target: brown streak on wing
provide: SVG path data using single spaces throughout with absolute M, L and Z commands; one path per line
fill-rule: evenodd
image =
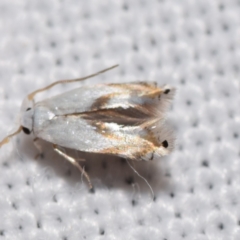
M 94 111 L 90 111 L 79 113 L 67 114 L 63 116 L 77 116 L 90 121 L 105 122 L 109 122 L 116 123 L 121 125 L 128 126 L 140 125 L 146 122 L 146 125 L 149 125 L 148 122 L 154 122 L 158 120 L 159 118 L 156 114 L 154 110 L 148 105 L 137 105 L 137 106 L 130 108 L 126 109 L 122 108 L 118 108 L 102 109 Z
M 95 111 L 99 109 L 104 109 L 104 108 L 111 99 L 118 98 L 129 98 L 129 96 L 135 97 L 133 96 L 141 97 L 145 96 L 146 97 L 154 99 L 154 98 L 158 97 L 162 94 L 163 90 L 159 88 L 152 84 L 145 82 L 140 82 L 138 83 L 118 84 L 109 84 L 107 85 L 116 88 L 125 89 L 124 93 L 122 92 L 115 92 L 108 94 L 107 94 L 96 99 L 91 108 L 92 111 Z
M 117 88 L 124 89 L 128 94 L 140 96 L 146 96 L 153 97 L 157 96 L 164 91 L 160 88 L 156 86 L 156 83 L 152 84 L 153 83 L 141 82 L 137 82 L 135 83 L 121 84 L 113 83 L 115 84 L 110 84 L 108 85 Z
M 157 147 L 157 148 L 161 146 L 161 142 L 160 144 L 153 132 L 149 130 L 147 130 L 147 134 L 146 137 L 143 138 L 150 142 L 156 147 Z
M 119 93 L 109 93 L 111 94 L 107 94 L 96 99 L 94 103 L 93 103 L 91 107 L 91 111 L 95 111 L 99 109 L 103 109 L 107 104 L 109 100 L 121 94 Z
M 122 139 L 122 137 L 120 136 L 118 136 L 109 130 L 105 124 L 105 123 L 97 121 L 95 121 L 91 122 L 91 124 L 92 126 L 96 127 L 96 132 L 97 132 L 102 135 L 106 138 L 114 140 L 121 141 Z
M 97 132 L 102 135 L 106 138 L 118 141 L 118 144 L 114 146 L 107 148 L 101 150 L 100 152 L 106 154 L 121 155 L 125 155 L 130 159 L 136 160 L 141 159 L 144 155 L 145 157 L 148 153 L 152 153 L 158 149 L 161 145 L 157 140 L 153 132 L 148 129 L 143 129 L 147 132 L 146 136 L 133 135 L 128 139 L 120 135 L 117 135 L 113 132 L 103 123 L 95 122 L 94 125 L 97 128 Z
M 121 83 L 123 84 L 115 83 L 109 84 L 109 86 L 120 88 L 124 89 L 125 90 L 127 91 L 131 90 L 129 91 L 144 92 L 148 92 L 153 90 L 157 88 L 156 85 L 156 83 L 152 84 L 153 83 L 143 82 L 133 82 L 131 83 Z
M 102 148 L 101 153 L 108 154 L 116 155 L 120 156 L 124 156 L 125 154 L 126 158 L 128 158 L 134 160 L 140 160 L 144 155 L 145 157 L 148 153 L 152 153 L 156 148 L 151 142 L 145 141 L 142 139 L 135 139 L 135 145 L 127 144 L 127 143 L 120 145 L 103 149 Z

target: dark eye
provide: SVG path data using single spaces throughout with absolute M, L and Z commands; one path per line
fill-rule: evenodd
M 31 109 L 31 108 L 27 108 L 26 111 L 32 110 Z
M 166 140 L 162 142 L 162 146 L 165 148 L 169 147 L 168 146 L 168 142 Z
M 22 127 L 23 132 L 28 135 L 32 132 L 28 129 L 29 128 L 24 127 Z

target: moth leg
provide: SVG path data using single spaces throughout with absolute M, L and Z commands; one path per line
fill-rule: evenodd
M 33 141 L 34 144 L 38 151 L 38 154 L 36 154 L 35 159 L 39 158 L 39 157 L 43 158 L 43 154 L 42 147 L 39 143 L 39 138 L 35 138 Z
M 53 144 L 53 148 L 56 152 L 67 160 L 79 169 L 79 170 L 85 177 L 88 183 L 90 189 L 94 188 L 93 187 L 91 183 L 90 177 L 88 175 L 80 165 L 77 161 L 77 160 L 70 156 L 66 154 L 62 151 L 61 151 L 57 145 Z

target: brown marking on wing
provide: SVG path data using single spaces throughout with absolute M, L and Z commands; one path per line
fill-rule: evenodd
M 73 115 L 77 115 L 86 120 L 89 120 L 89 125 L 93 120 L 93 123 L 96 119 L 98 122 L 106 122 L 110 123 L 110 122 L 125 126 L 129 126 L 142 125 L 145 121 L 147 125 L 148 122 L 157 121 L 155 120 L 159 118 L 155 116 L 155 111 L 152 111 L 151 106 L 147 107 L 142 105 L 142 106 L 138 105 L 138 106 L 126 109 L 121 108 L 109 109 L 103 109 L 95 111 L 86 112 L 78 114 L 70 114 Z
M 131 138 L 131 142 L 120 142 L 119 145 L 103 149 L 99 152 L 106 154 L 110 154 L 114 155 L 123 156 L 125 155 L 128 158 L 134 160 L 140 160 L 149 153 L 152 153 L 156 148 L 152 143 L 140 138 L 139 136 L 133 136 L 135 137 Z M 134 142 L 134 146 L 133 144 Z
M 135 82 L 137 83 L 120 84 L 116 83 L 112 84 L 108 84 L 111 86 L 116 88 L 120 88 L 126 90 L 126 92 L 127 92 L 132 95 L 146 96 L 151 97 L 156 97 L 163 92 L 163 89 L 159 88 L 156 83 L 140 82 Z
M 91 122 L 91 125 L 95 127 L 96 127 L 96 132 L 102 135 L 106 138 L 118 141 L 121 141 L 122 139 L 122 137 L 115 134 L 107 127 L 105 123 L 97 121 L 93 122 Z
M 129 158 L 134 159 L 139 159 L 159 147 L 159 146 L 154 145 L 156 144 L 156 139 L 152 136 L 149 135 L 147 140 L 147 137 L 142 137 L 138 135 L 134 135 L 128 134 L 124 135 L 123 133 L 117 134 L 110 129 L 105 123 L 97 121 L 92 121 L 91 124 L 92 126 L 96 127 L 96 132 L 102 135 L 107 139 L 111 140 L 116 141 L 115 145 L 101 150 L 100 153 L 108 154 L 125 155 L 123 154 L 129 151 L 130 151 L 128 155 L 129 155 Z M 154 142 L 149 141 L 149 140 L 153 140 L 154 138 Z
M 111 99 L 118 98 L 125 98 L 131 96 L 136 96 L 140 97 L 144 96 L 150 98 L 159 98 L 159 96 L 163 93 L 163 89 L 159 88 L 152 84 L 145 82 L 140 82 L 138 83 L 118 84 L 108 84 L 108 86 L 110 86 L 114 88 L 120 88 L 125 90 L 123 94 L 123 92 L 116 92 L 118 91 L 108 94 L 107 94 L 96 99 L 94 103 L 92 104 L 91 109 L 93 111 L 100 109 L 103 109 L 108 103 Z
M 96 132 L 102 135 L 107 139 L 112 140 L 112 146 L 98 151 L 99 153 L 108 154 L 114 155 L 125 156 L 130 159 L 135 160 L 141 160 L 145 156 L 150 153 L 157 152 L 162 145 L 158 140 L 150 128 L 154 123 L 154 121 L 147 121 L 140 125 L 135 127 L 137 128 L 141 127 L 144 133 L 140 134 L 141 130 L 139 128 L 139 134 L 132 134 L 127 133 L 124 136 L 124 131 L 119 131 L 115 132 L 108 126 L 106 122 L 95 120 L 91 120 L 89 124 L 96 127 Z M 114 116 L 117 114 L 113 111 Z M 110 112 L 108 110 L 108 115 Z M 123 128 L 127 126 L 122 126 Z M 134 127 L 133 125 L 130 126 Z
M 122 134 L 117 135 L 103 123 L 97 122 L 93 125 L 98 129 L 96 131 L 100 134 L 104 136 L 106 138 L 116 141 L 116 145 L 103 149 L 99 151 L 100 153 L 116 155 L 126 155 L 130 159 L 138 160 L 145 156 L 149 153 L 152 153 L 156 151 L 162 144 L 158 142 L 156 138 L 153 133 L 149 130 L 145 129 L 147 133 L 143 136 L 137 135 L 130 135 L 126 134 L 126 137 Z
M 138 136 L 130 137 L 131 141 L 125 142 L 124 142 L 123 138 L 119 137 L 119 144 L 116 145 L 111 147 L 100 150 L 99 153 L 115 155 L 122 156 L 124 156 L 129 159 L 136 160 L 141 160 L 146 156 L 151 153 L 151 158 L 150 156 L 149 160 L 153 160 L 153 157 L 155 153 L 159 153 L 160 147 L 164 146 L 163 145 L 162 143 L 157 143 L 157 144 L 142 138 Z
M 152 131 L 148 129 L 146 130 L 147 132 L 146 136 L 144 136 L 144 140 L 145 139 L 150 142 L 156 147 L 157 147 L 157 148 L 161 146 L 161 144 L 158 140 L 153 132 L 154 131 Z
M 146 82 L 138 82 L 134 83 L 134 82 L 132 83 L 117 83 L 107 84 L 110 86 L 125 89 L 123 90 L 129 91 L 129 89 L 132 93 L 132 91 L 141 92 L 145 92 L 154 91 L 152 90 L 157 89 L 157 87 L 155 83 L 154 84 Z
M 116 96 L 120 94 L 118 93 L 109 93 L 111 94 L 107 94 L 96 99 L 94 103 L 93 103 L 91 107 L 91 111 L 95 111 L 99 109 L 103 109 L 107 104 L 109 100 L 115 97 L 118 97 Z

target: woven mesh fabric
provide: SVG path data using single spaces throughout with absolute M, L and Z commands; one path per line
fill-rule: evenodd
M 39 1 L 23 0 L 0 0 L 0 138 L 11 132 L 23 98 L 30 92 L 46 85 L 55 80 L 83 76 L 118 63 L 120 67 L 96 78 L 83 83 L 69 86 L 60 86 L 40 95 L 39 99 L 85 84 L 92 84 L 96 82 L 124 82 L 138 80 L 149 80 L 171 85 L 178 89 L 168 118 L 176 132 L 177 144 L 175 151 L 169 156 L 150 162 L 140 162 L 130 163 L 152 186 L 155 196 L 153 201 L 150 190 L 145 181 L 138 176 L 125 161 L 117 158 L 86 154 L 80 156 L 88 160 L 83 164 L 88 172 L 95 187 L 95 193 L 90 193 L 86 182 L 77 170 L 53 151 L 50 144 L 42 143 L 45 156 L 41 159 L 33 159 L 37 152 L 32 142 L 32 138 L 22 133 L 0 149 L 0 239 L 61 239 L 65 240 L 86 239 L 115 239 L 166 240 L 187 239 L 191 240 L 240 239 L 240 96 L 239 92 L 240 72 L 240 0 L 200 0 L 153 0 L 111 1 L 43 0 Z M 78 158 L 79 154 L 74 151 L 70 153 Z

